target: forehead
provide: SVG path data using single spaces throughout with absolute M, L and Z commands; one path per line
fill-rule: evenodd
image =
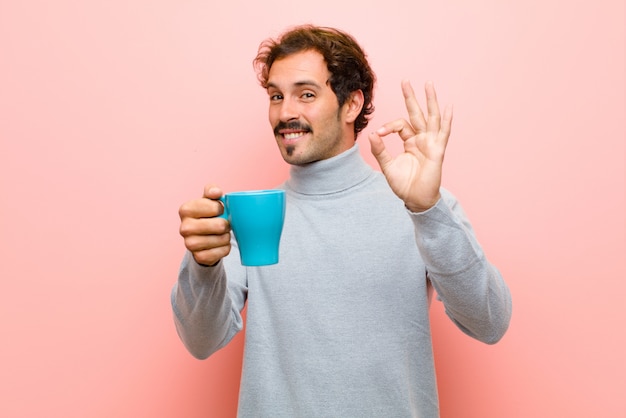
M 330 75 L 325 61 L 323 57 L 319 52 L 312 50 L 308 50 L 289 55 L 273 62 L 269 72 L 267 86 L 269 87 L 285 87 L 293 85 L 308 84 L 316 84 L 320 86 L 326 85 Z

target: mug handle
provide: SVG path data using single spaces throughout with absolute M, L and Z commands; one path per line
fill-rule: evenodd
M 224 195 L 223 197 L 222 195 L 218 200 L 222 203 L 223 209 L 223 214 L 219 215 L 218 217 L 228 220 L 228 213 L 226 204 Z

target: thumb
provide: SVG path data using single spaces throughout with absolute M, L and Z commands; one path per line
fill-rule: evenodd
M 375 132 L 371 132 L 368 137 L 370 144 L 371 152 L 377 161 L 382 171 L 392 160 L 392 158 L 385 146 L 384 142 L 380 136 L 380 135 Z
M 218 199 L 222 196 L 223 192 L 222 191 L 218 186 L 211 184 L 207 184 L 204 188 L 203 198 L 213 199 L 214 200 Z

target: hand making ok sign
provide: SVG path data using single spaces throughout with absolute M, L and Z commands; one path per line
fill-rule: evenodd
M 435 205 L 440 198 L 440 190 L 444 155 L 451 130 L 452 116 L 452 107 L 447 107 L 441 117 L 435 90 L 432 82 L 426 83 L 425 87 L 428 115 L 425 117 L 417 101 L 413 89 L 408 81 L 402 81 L 402 89 L 410 122 L 400 119 L 387 123 L 377 130 L 369 135 L 370 144 L 372 153 L 378 162 L 392 190 L 404 201 L 407 208 L 414 212 L 422 212 Z M 394 157 L 388 152 L 382 138 L 392 133 L 397 133 L 404 142 L 404 152 Z

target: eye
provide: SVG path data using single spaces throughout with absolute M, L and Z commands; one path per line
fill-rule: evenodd
M 314 99 L 315 98 L 315 94 L 311 92 L 304 92 L 301 96 L 302 99 L 306 101 L 310 101 Z
M 276 93 L 274 94 L 269 94 L 269 98 L 271 102 L 275 102 L 279 101 L 283 99 L 283 96 L 280 94 Z

